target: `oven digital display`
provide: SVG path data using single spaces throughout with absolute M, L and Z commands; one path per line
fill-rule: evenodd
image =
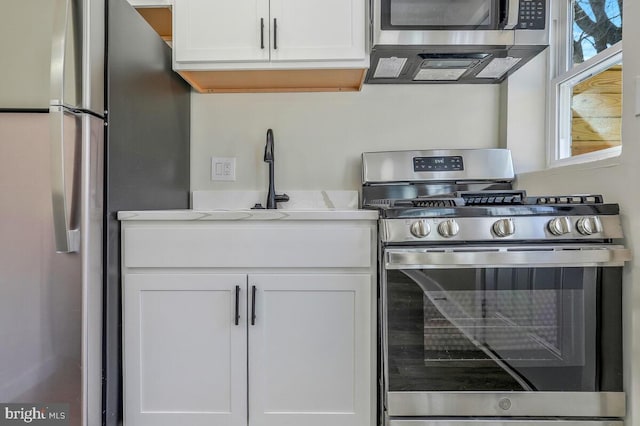
M 463 160 L 462 156 L 439 156 L 435 157 L 413 157 L 414 172 L 428 172 L 451 171 L 460 171 L 464 170 Z

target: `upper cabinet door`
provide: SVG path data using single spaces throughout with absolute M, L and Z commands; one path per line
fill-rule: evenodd
M 180 0 L 174 2 L 173 11 L 174 33 L 174 52 L 176 62 L 222 61 L 237 62 L 269 61 L 269 0 Z
M 271 8 L 270 24 L 271 28 L 271 61 L 360 60 L 366 58 L 365 43 L 365 0 L 271 0 L 270 4 Z

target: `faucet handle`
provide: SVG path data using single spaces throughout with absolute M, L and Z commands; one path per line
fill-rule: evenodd
M 266 140 L 264 155 L 264 162 L 273 163 L 274 159 L 274 144 L 273 133 L 272 129 L 268 129 L 267 133 Z
M 287 194 L 276 194 L 275 197 L 275 201 L 278 202 L 287 202 L 291 199 L 290 198 Z

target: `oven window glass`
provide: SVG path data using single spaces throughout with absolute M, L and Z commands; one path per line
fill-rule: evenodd
M 385 365 L 389 391 L 600 391 L 599 343 L 601 305 L 598 299 L 600 289 L 598 268 L 573 268 L 510 268 L 395 270 L 386 271 L 384 331 L 387 344 Z M 615 322 L 613 333 L 620 333 L 620 324 Z
M 467 27 L 471 28 L 492 26 L 497 13 L 494 6 L 495 0 L 388 0 L 389 4 L 389 23 L 391 27 Z

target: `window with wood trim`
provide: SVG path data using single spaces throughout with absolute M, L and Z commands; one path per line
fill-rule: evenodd
M 549 164 L 554 165 L 585 161 L 619 155 L 621 143 L 622 93 L 622 0 L 563 0 L 555 11 L 560 30 L 553 46 L 557 60 L 551 82 L 550 135 Z

